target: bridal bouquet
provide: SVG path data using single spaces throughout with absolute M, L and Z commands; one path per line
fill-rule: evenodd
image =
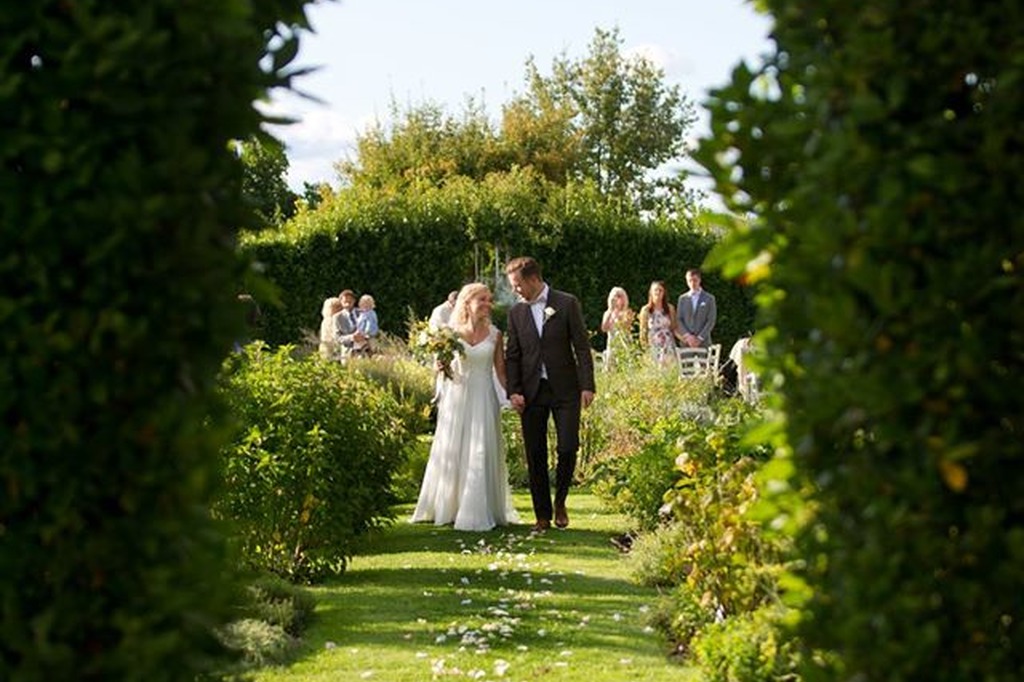
M 446 379 L 453 379 L 452 364 L 457 355 L 463 354 L 464 349 L 459 336 L 455 331 L 447 327 L 434 329 L 429 326 L 426 321 L 417 321 L 411 326 L 409 343 L 413 354 L 422 359 L 439 363 Z

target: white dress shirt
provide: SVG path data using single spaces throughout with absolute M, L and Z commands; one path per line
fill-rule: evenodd
M 529 303 L 539 337 L 542 333 L 544 320 L 544 312 L 547 302 L 549 290 L 549 286 L 545 284 L 539 295 L 534 300 Z

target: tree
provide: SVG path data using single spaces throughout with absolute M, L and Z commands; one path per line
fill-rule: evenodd
M 277 140 L 268 136 L 252 136 L 248 140 L 236 143 L 236 150 L 241 159 L 243 167 L 243 194 L 252 207 L 259 224 L 251 227 L 258 229 L 278 226 L 294 215 L 297 195 L 291 191 L 287 183 L 287 175 L 289 163 L 282 144 Z
M 429 102 L 403 109 L 394 101 L 391 106 L 391 124 L 385 125 L 379 121 L 357 136 L 356 159 L 340 162 L 335 166 L 342 178 L 350 185 L 383 188 L 400 188 L 421 183 L 438 186 L 455 177 L 466 177 L 481 181 L 489 172 L 505 169 L 497 155 L 496 136 L 484 111 L 474 100 L 468 99 L 460 118 L 447 114 L 440 105 Z
M 526 128 L 521 119 L 532 114 L 535 131 L 545 131 L 549 144 L 540 148 L 539 157 L 565 147 L 566 140 L 576 143 L 565 156 L 570 178 L 594 180 L 603 194 L 650 210 L 659 204 L 655 172 L 666 162 L 680 159 L 685 152 L 685 134 L 695 119 L 693 107 L 677 86 L 665 85 L 663 71 L 647 59 L 639 56 L 626 57 L 621 53 L 622 40 L 617 29 L 610 31 L 597 29 L 588 56 L 575 62 L 564 56 L 555 60 L 551 76 L 544 77 L 531 59 L 527 65 L 528 92 L 505 110 L 513 118 L 508 127 L 513 130 Z
M 402 110 L 392 102 L 390 125 L 376 123 L 358 137 L 356 158 L 336 165 L 342 178 L 351 185 L 400 188 L 424 182 L 437 187 L 458 176 L 481 182 L 490 174 L 529 168 L 547 181 L 563 187 L 572 182 L 594 182 L 601 194 L 631 209 L 686 211 L 697 201 L 695 195 L 684 187 L 685 172 L 678 168 L 665 173 L 666 164 L 683 160 L 685 135 L 695 119 L 693 107 L 676 86 L 666 85 L 664 72 L 644 57 L 625 57 L 621 52 L 622 41 L 617 30 L 597 30 L 588 56 L 575 62 L 564 56 L 554 61 L 551 76 L 543 76 L 531 57 L 526 64 L 527 92 L 516 96 L 502 108 L 501 120 L 496 129 L 476 100 L 469 99 L 460 116 L 447 115 L 439 105 L 429 102 Z

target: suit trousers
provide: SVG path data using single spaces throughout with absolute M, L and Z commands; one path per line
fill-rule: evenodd
M 521 416 L 521 420 L 533 508 L 538 520 L 550 521 L 553 515 L 548 462 L 548 428 L 549 418 L 553 418 L 556 431 L 555 506 L 564 506 L 573 479 L 579 445 L 579 429 L 581 410 L 580 395 L 576 394 L 571 400 L 557 398 L 545 378 L 541 383 L 536 397 L 525 408 Z

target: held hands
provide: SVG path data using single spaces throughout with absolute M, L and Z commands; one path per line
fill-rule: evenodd
M 521 414 L 525 408 L 525 397 L 521 394 L 510 394 L 509 397 L 509 401 L 511 405 L 515 411 Z

